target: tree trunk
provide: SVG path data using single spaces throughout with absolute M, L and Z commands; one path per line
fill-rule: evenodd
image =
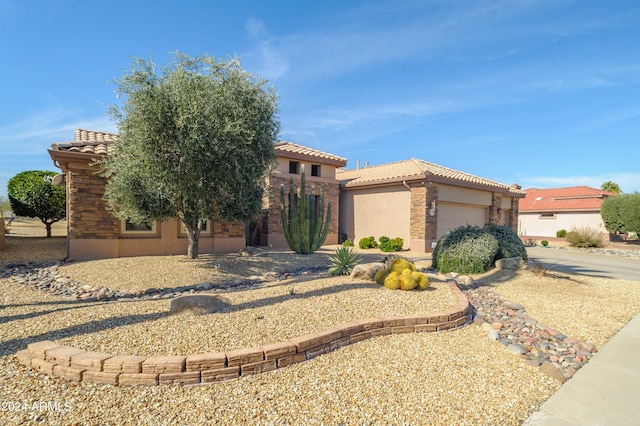
M 52 236 L 52 232 L 51 229 L 52 225 L 51 223 L 45 222 L 46 230 L 46 237 L 49 238 Z
M 190 231 L 188 234 L 188 248 L 187 257 L 190 259 L 197 259 L 198 257 L 198 238 L 194 237 Z
M 198 259 L 198 248 L 199 238 L 203 225 L 205 222 L 201 220 L 194 220 L 195 224 L 181 218 L 179 219 L 185 227 L 187 235 L 188 241 L 188 245 L 187 258 L 192 259 Z

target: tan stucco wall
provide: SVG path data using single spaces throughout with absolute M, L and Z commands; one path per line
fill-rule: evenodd
M 581 227 L 585 226 L 597 229 L 603 234 L 608 235 L 608 232 L 605 227 L 599 212 L 576 212 L 556 213 L 555 218 L 540 218 L 538 213 L 519 212 L 519 221 L 518 234 L 521 236 L 544 237 L 556 237 L 556 232 L 562 229 L 569 231 L 576 227 Z
M 121 232 L 118 238 L 77 238 L 69 240 L 69 260 L 80 260 L 100 258 L 161 255 L 187 255 L 188 241 L 185 234 L 180 233 L 180 225 L 177 220 L 173 219 L 156 224 L 156 232 L 147 236 L 143 234 L 134 235 Z M 227 236 L 215 237 L 216 233 L 220 232 L 213 223 L 213 229 L 202 233 L 199 239 L 199 254 L 234 252 L 245 246 L 244 232 L 240 233 L 240 225 L 228 225 L 233 228 L 226 233 Z M 218 228 L 225 225 L 217 224 Z
M 492 193 L 490 192 L 473 189 L 459 187 L 441 184 L 438 184 L 438 197 L 439 201 L 486 206 L 490 206 L 492 203 Z
M 393 238 L 399 237 L 403 239 L 407 249 L 410 243 L 410 212 L 411 194 L 408 188 L 400 185 L 370 189 L 354 189 L 340 192 L 340 225 L 339 234 L 345 234 L 357 245 L 359 240 L 366 237 L 373 236 L 377 239 L 382 236 Z
M 325 164 L 320 163 L 322 162 L 302 161 L 304 160 L 286 158 L 282 157 L 277 157 L 277 164 L 273 172 L 276 174 L 280 174 L 289 175 L 289 167 L 290 161 L 296 161 L 300 163 L 302 171 L 302 165 L 305 169 L 305 178 L 311 177 L 312 165 L 315 164 L 320 165 L 320 172 L 321 172 L 319 177 L 329 179 L 335 179 L 335 173 L 336 167 L 331 165 Z

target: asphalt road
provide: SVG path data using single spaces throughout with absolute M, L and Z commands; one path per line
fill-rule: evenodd
M 607 255 L 600 255 L 574 251 L 549 248 L 535 247 L 528 247 L 527 251 L 529 258 L 533 258 L 541 262 L 548 268 L 560 272 L 603 277 L 626 280 L 631 280 L 640 282 L 640 259 L 619 257 Z

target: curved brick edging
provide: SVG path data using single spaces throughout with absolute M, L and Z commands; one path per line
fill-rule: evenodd
M 392 334 L 416 332 L 431 332 L 457 328 L 469 322 L 472 314 L 468 299 L 454 280 L 448 280 L 447 284 L 458 299 L 457 304 L 451 309 L 436 314 L 419 314 L 404 316 L 393 316 L 353 321 L 291 339 L 287 341 L 263 346 L 215 353 L 208 353 L 185 356 L 115 356 L 110 354 L 88 351 L 57 344 L 52 341 L 42 341 L 29 344 L 26 349 L 18 351 L 16 355 L 20 363 L 37 371 L 72 381 L 110 384 L 115 385 L 140 385 L 149 386 L 169 384 L 193 385 L 237 378 L 241 376 L 271 371 L 308 360 L 342 347 L 373 337 Z

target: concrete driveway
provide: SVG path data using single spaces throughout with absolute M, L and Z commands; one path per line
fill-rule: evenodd
M 640 281 L 640 259 L 634 258 L 628 258 L 605 255 L 592 254 L 570 250 L 563 250 L 551 248 L 535 247 L 528 247 L 527 252 L 530 259 L 533 258 L 541 262 L 548 268 L 552 268 L 556 271 L 574 274 L 597 276 L 616 279 L 627 280 Z

